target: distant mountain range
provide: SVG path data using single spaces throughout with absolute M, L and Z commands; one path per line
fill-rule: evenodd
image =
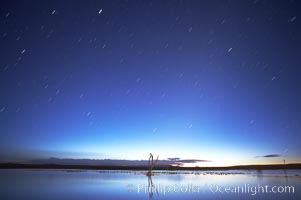
M 53 158 L 45 159 L 39 159 L 31 160 L 26 162 L 22 162 L 22 164 L 45 164 L 66 165 L 78 165 L 97 166 L 147 166 L 148 164 L 148 160 L 119 160 L 105 159 L 101 160 L 93 159 L 62 159 L 51 157 Z M 162 160 L 158 160 L 156 164 L 156 166 L 164 166 L 175 165 L 180 166 L 186 163 L 206 162 L 210 162 L 211 161 L 203 160 L 197 160 L 193 159 L 187 160 L 181 160 L 177 158 L 177 159 Z
M 119 160 L 105 159 L 101 160 L 93 159 L 68 159 L 52 158 L 54 157 L 47 159 L 37 159 L 24 162 L 5 163 L 0 161 L 0 169 L 17 169 L 21 168 L 40 169 L 77 169 L 112 170 L 147 170 L 148 160 Z M 254 170 L 277 169 L 301 169 L 301 163 L 281 164 L 255 165 L 244 165 L 221 167 L 183 167 L 183 164 L 187 163 L 208 162 L 212 162 L 207 160 L 181 160 L 178 158 L 168 158 L 168 160 L 159 160 L 154 167 L 154 170 L 236 170 L 243 169 L 241 170 L 250 169 Z
M 122 166 L 118 165 L 114 166 L 96 165 L 73 165 L 51 164 L 28 164 L 8 163 L 0 163 L 0 169 L 60 169 L 69 171 L 76 170 L 142 170 L 146 171 L 148 166 Z M 167 165 L 169 166 L 160 165 L 154 167 L 154 170 L 277 170 L 281 169 L 285 170 L 292 169 L 296 169 L 301 170 L 301 163 L 295 163 L 293 164 L 289 164 L 259 165 L 242 165 L 238 166 L 220 167 L 185 167 L 175 166 Z

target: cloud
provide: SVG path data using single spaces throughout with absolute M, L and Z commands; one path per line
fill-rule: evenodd
M 169 164 L 173 166 L 179 166 L 177 167 L 181 166 L 180 167 L 184 165 L 185 164 L 189 164 L 193 163 L 192 164 L 200 162 L 213 162 L 209 160 L 205 160 L 191 159 L 184 159 L 186 160 L 182 159 L 182 160 L 179 158 L 168 158 L 169 162 L 170 162 Z
M 205 160 L 191 159 L 187 159 L 183 160 L 183 158 L 181 161 L 181 159 L 177 157 L 175 158 L 169 158 L 167 159 L 171 162 L 177 162 L 186 163 L 190 163 L 205 162 L 212 162 L 209 160 Z
M 179 160 L 179 162 L 186 163 L 190 163 L 203 162 L 212 162 L 209 160 L 197 160 L 193 159 L 191 160 Z
M 283 155 L 277 154 L 268 154 L 266 155 L 257 156 L 254 158 L 269 158 L 280 157 Z

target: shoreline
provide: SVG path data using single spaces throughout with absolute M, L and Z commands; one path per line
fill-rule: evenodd
M 75 165 L 70 165 L 48 164 L 30 164 L 8 163 L 0 163 L 0 169 L 71 169 L 94 170 L 124 170 L 143 171 L 147 171 L 147 166 L 107 166 Z M 301 169 L 301 163 L 294 163 L 292 164 L 282 164 L 260 165 L 241 165 L 237 166 L 217 167 L 186 167 L 164 166 L 155 166 L 153 170 L 167 170 L 171 171 L 176 170 L 182 171 L 187 170 L 195 171 L 218 170 L 270 170 L 293 169 Z

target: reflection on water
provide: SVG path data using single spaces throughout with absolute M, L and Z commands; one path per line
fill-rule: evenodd
M 148 178 L 148 189 L 149 197 L 151 200 L 152 196 L 153 198 L 154 190 L 158 196 L 159 194 L 157 188 L 156 189 L 155 185 L 152 180 L 152 176 L 147 176 Z
M 57 170 L 0 170 L 0 199 L 18 200 L 19 199 L 45 199 L 49 200 L 70 199 L 74 200 L 79 199 L 180 199 L 279 199 L 301 199 L 300 191 L 301 187 L 301 170 L 264 170 L 258 171 L 254 170 L 222 171 L 155 171 L 153 176 L 146 176 L 146 172 L 136 171 L 113 171 Z M 290 188 L 284 188 L 288 186 L 293 186 L 294 191 Z M 270 190 L 275 186 L 276 192 Z M 269 192 L 262 191 L 267 188 Z

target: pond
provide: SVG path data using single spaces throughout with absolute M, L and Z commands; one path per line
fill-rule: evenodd
M 42 170 L 19 169 L 15 170 L 0 170 L 0 200 L 19 200 L 23 199 L 34 200 L 42 199 L 47 200 L 73 199 L 71 200 L 83 199 L 87 200 L 116 199 L 174 199 L 278 199 L 301 199 L 301 170 L 261 170 L 263 171 L 249 170 L 215 171 L 154 171 L 154 176 L 148 177 L 144 171 L 126 171 L 96 170 Z

